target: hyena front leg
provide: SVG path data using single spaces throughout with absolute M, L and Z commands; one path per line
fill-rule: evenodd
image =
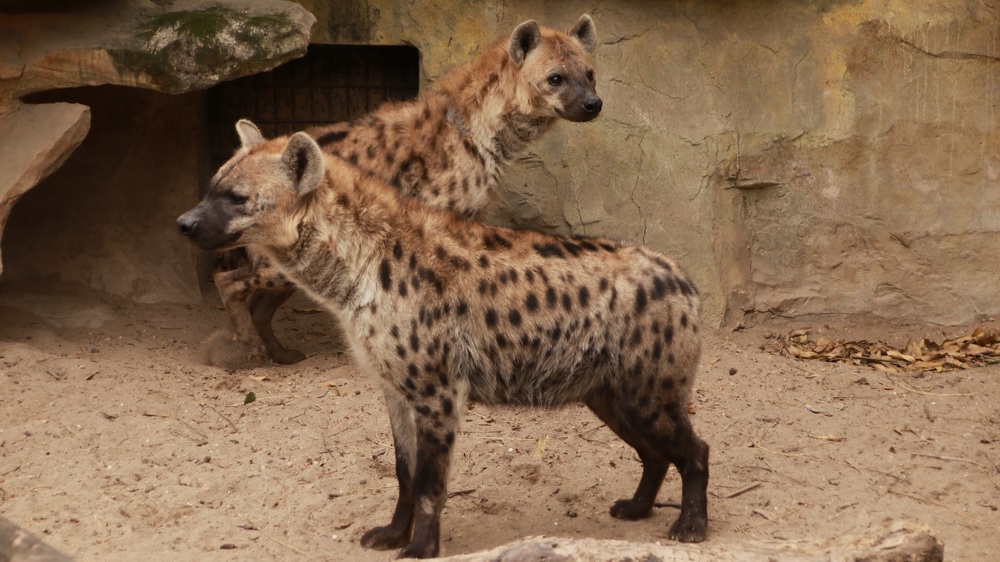
M 243 345 L 256 357 L 266 357 L 267 348 L 255 327 L 246 303 L 256 287 L 254 280 L 256 276 L 253 263 L 246 263 L 232 270 L 217 272 L 214 276 L 214 281 L 220 294 L 223 305 L 230 319 L 235 337 Z
M 416 461 L 416 429 L 413 406 L 394 389 L 385 389 L 385 396 L 391 424 L 395 454 L 396 474 L 399 485 L 399 494 L 391 522 L 387 525 L 373 528 L 364 533 L 360 541 L 363 547 L 381 550 L 400 548 L 408 544 L 410 540 L 414 513 L 413 471 Z
M 400 552 L 400 557 L 425 558 L 437 557 L 440 550 L 440 519 L 447 497 L 447 481 L 456 434 L 459 426 L 460 414 L 465 399 L 463 389 L 441 387 L 436 390 L 434 383 L 428 383 L 423 387 L 416 390 L 422 394 L 415 404 L 417 429 L 416 438 L 416 464 L 413 474 L 413 490 L 415 509 L 413 532 L 411 542 Z
M 307 356 L 299 350 L 285 348 L 274 334 L 272 327 L 273 317 L 278 308 L 294 294 L 295 290 L 294 285 L 286 280 L 281 279 L 281 284 L 273 288 L 268 288 L 254 292 L 250 298 L 248 305 L 256 331 L 266 347 L 268 355 L 277 363 L 285 365 L 293 364 L 302 361 Z

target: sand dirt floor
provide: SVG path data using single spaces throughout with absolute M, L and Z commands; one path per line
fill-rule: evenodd
M 253 363 L 217 332 L 228 322 L 218 305 L 141 305 L 78 288 L 0 285 L 0 513 L 79 561 L 145 560 L 390 560 L 396 553 L 364 550 L 357 542 L 365 529 L 388 522 L 397 493 L 388 421 L 377 386 L 350 363 L 333 320 L 302 297 L 280 311 L 275 330 L 285 342 L 306 352 L 309 358 L 293 367 Z M 828 319 L 816 321 L 764 321 L 743 330 L 705 330 L 705 345 L 693 403 L 695 428 L 711 446 L 710 540 L 735 544 L 751 538 L 803 539 L 841 536 L 905 519 L 930 526 L 945 545 L 947 560 L 1000 561 L 1000 365 L 951 372 L 890 375 L 868 367 L 792 360 L 763 350 L 768 335 L 807 325 L 830 338 L 881 338 L 900 343 L 913 336 L 941 339 L 970 332 L 970 326 L 948 328 Z M 672 468 L 657 500 L 663 504 L 647 521 L 621 522 L 607 515 L 612 501 L 632 494 L 641 470 L 637 456 L 582 406 L 552 411 L 474 406 L 465 413 L 449 484 L 450 497 L 443 519 L 442 546 L 445 554 L 470 553 L 533 535 L 601 538 L 664 543 L 680 497 L 680 480 Z M 221 366 L 205 366 L 206 348 Z M 257 400 L 243 404 L 250 391 Z

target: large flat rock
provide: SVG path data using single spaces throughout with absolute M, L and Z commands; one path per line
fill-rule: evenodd
M 41 105 L 22 105 L 0 118 L 0 137 L 6 140 L 0 144 L 0 198 L 0 237 L 11 210 L 21 195 L 61 166 L 66 159 L 82 142 L 90 127 L 90 109 L 81 104 L 57 103 Z M 0 261 L 0 273 L 2 273 L 2 261 Z

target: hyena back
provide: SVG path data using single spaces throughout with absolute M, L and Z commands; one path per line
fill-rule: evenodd
M 682 479 L 681 511 L 668 536 L 681 541 L 704 541 L 707 523 L 708 445 L 694 434 L 686 408 L 700 355 L 699 296 L 689 278 L 674 262 L 650 250 L 597 238 L 568 238 L 475 224 L 400 197 L 394 189 L 324 152 L 306 133 L 265 142 L 248 123 L 237 124 L 245 147 L 216 174 L 208 194 L 199 205 L 178 219 L 180 231 L 206 250 L 247 245 L 260 253 L 340 319 L 358 367 L 380 379 L 390 415 L 400 493 L 390 524 L 367 531 L 360 540 L 365 547 L 381 549 L 404 547 L 403 556 L 432 557 L 439 552 L 439 529 L 452 450 L 466 399 L 490 403 L 549 407 L 582 402 L 637 452 L 644 468 L 634 496 L 614 503 L 610 515 L 624 519 L 648 517 L 670 463 L 675 464 Z
M 565 34 L 528 21 L 518 26 L 509 37 L 493 45 L 469 63 L 441 77 L 438 88 L 410 102 L 392 103 L 359 120 L 308 130 L 326 152 L 340 156 L 352 164 L 397 188 L 400 192 L 433 207 L 473 217 L 483 209 L 498 186 L 503 171 L 512 158 L 560 118 L 578 122 L 589 121 L 599 114 L 603 103 L 596 93 L 591 53 L 597 44 L 593 21 L 585 15 Z M 305 358 L 301 352 L 285 348 L 272 333 L 273 314 L 294 290 L 262 256 L 251 256 L 250 261 L 238 269 L 219 273 L 215 280 L 238 339 L 259 356 L 267 355 L 279 363 L 293 363 Z

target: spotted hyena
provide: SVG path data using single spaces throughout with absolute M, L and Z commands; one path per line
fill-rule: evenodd
M 388 407 L 395 446 L 399 496 L 390 524 L 367 531 L 361 538 L 363 546 L 380 549 L 404 547 L 403 556 L 436 556 L 451 454 L 466 398 L 489 404 L 553 407 L 569 403 L 583 403 L 638 453 L 644 468 L 633 498 L 620 500 L 611 507 L 611 515 L 625 520 L 647 517 L 671 462 L 682 476 L 681 512 L 668 534 L 675 540 L 695 542 L 706 538 L 709 446 L 694 433 L 686 407 L 700 355 L 699 296 L 689 277 L 672 261 L 648 249 L 598 238 L 563 237 L 483 225 L 430 209 L 327 153 L 306 133 L 266 141 L 252 125 L 242 120 L 237 126 L 244 147 L 217 172 L 203 201 L 177 220 L 181 232 L 207 251 L 246 246 L 266 256 L 282 272 L 340 319 L 357 365 L 380 380 Z
M 412 101 L 387 105 L 360 120 L 313 129 L 308 132 L 326 152 L 332 153 L 395 187 L 402 193 L 439 209 L 446 209 L 468 217 L 477 216 L 497 188 L 504 168 L 526 145 L 547 130 L 559 118 L 583 123 L 599 115 L 603 101 L 597 96 L 591 53 L 596 46 L 596 33 L 592 19 L 584 14 L 568 32 L 562 33 L 528 21 L 468 63 L 441 77 L 438 88 Z M 238 339 L 259 356 L 267 355 L 279 363 L 293 363 L 305 358 L 301 352 L 285 348 L 272 333 L 272 319 L 276 310 L 295 290 L 260 256 L 255 255 L 241 267 L 217 274 L 215 280 Z

